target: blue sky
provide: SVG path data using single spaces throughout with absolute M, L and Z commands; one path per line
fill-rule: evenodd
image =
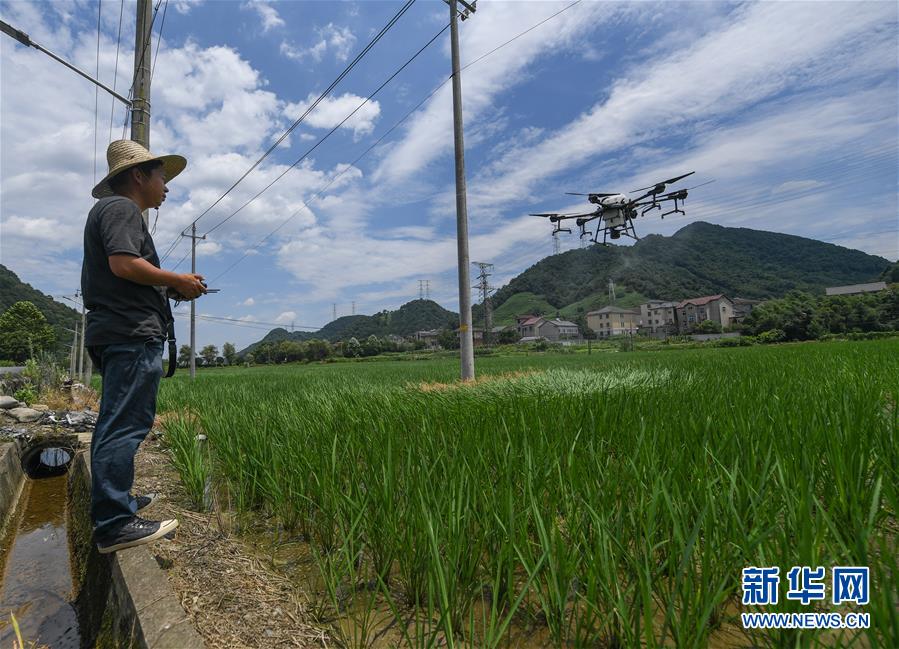
M 897 83 L 898 12 L 894 2 L 666 3 L 509 2 L 483 0 L 474 16 L 460 25 L 463 66 L 564 9 L 560 14 L 474 64 L 463 73 L 471 260 L 493 262 L 497 287 L 553 251 L 549 224 L 526 213 L 585 207 L 565 191 L 625 191 L 695 169 L 695 182 L 716 181 L 689 195 L 686 217 L 639 219 L 638 234 L 670 234 L 693 220 L 797 234 L 897 259 L 898 92 Z M 418 296 L 419 279 L 430 279 L 433 299 L 458 311 L 450 83 L 449 41 L 447 31 L 335 134 L 249 206 L 215 227 L 284 171 L 448 23 L 448 8 L 438 0 L 418 0 L 321 105 L 251 175 L 197 223 L 200 234 L 214 229 L 199 249 L 198 268 L 221 292 L 197 303 L 201 315 L 240 322 L 200 320 L 198 342 L 243 346 L 261 337 L 272 323 L 320 326 L 331 320 L 333 303 L 339 315 L 392 309 Z M 153 78 L 151 151 L 183 153 L 190 161 L 160 212 L 154 237 L 160 254 L 256 160 L 400 8 L 399 2 L 274 2 L 167 0 L 156 18 L 154 34 L 164 27 Z M 4 37 L 0 42 L 0 256 L 23 280 L 52 295 L 71 294 L 80 282 L 81 235 L 94 181 L 94 141 L 98 148 L 96 177 L 105 175 L 105 145 L 122 134 L 124 111 L 101 90 L 96 113 L 94 87 L 46 56 Z M 97 70 L 97 2 L 61 1 L 49 3 L 3 1 L 0 16 L 85 70 Z M 134 2 L 125 2 L 117 70 L 115 61 L 121 3 L 108 0 L 101 5 L 99 77 L 127 92 L 133 63 Z M 349 165 L 432 91 L 433 96 L 354 166 Z M 186 239 L 166 259 L 163 267 L 189 270 Z M 186 319 L 179 317 L 178 338 L 186 341 Z M 576 237 L 563 237 L 563 249 L 580 245 Z

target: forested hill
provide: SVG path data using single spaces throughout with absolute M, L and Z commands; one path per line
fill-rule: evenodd
M 3 265 L 0 265 L 0 314 L 18 301 L 30 301 L 40 310 L 56 332 L 57 345 L 71 341 L 73 334 L 64 329 L 72 329 L 77 319 L 80 319 L 80 315 L 76 310 L 56 301 L 52 297 L 37 290 L 30 285 L 22 282 L 15 273 Z
M 825 287 L 876 281 L 892 263 L 886 259 L 843 247 L 797 236 L 696 222 L 683 228 L 670 237 L 650 235 L 630 246 L 593 246 L 545 258 L 513 279 L 495 294 L 493 304 L 499 315 L 497 322 L 507 321 L 513 308 L 502 309 L 506 302 L 519 308 L 535 305 L 544 313 L 554 309 L 571 318 L 607 301 L 609 278 L 615 282 L 617 296 L 633 302 L 648 298 L 673 300 L 718 293 L 747 298 L 767 298 L 781 296 L 793 289 L 819 294 Z
M 354 337 L 360 340 L 373 335 L 380 337 L 389 335 L 408 336 L 419 330 L 436 329 L 458 325 L 458 315 L 445 309 L 432 300 L 424 300 L 418 299 L 405 304 L 395 311 L 383 311 L 373 315 L 361 315 L 343 316 L 329 323 L 317 332 L 290 332 L 282 328 L 272 330 L 263 339 L 241 351 L 241 355 L 250 352 L 262 342 L 277 342 L 283 340 L 303 341 L 315 338 L 328 341 L 347 340 Z

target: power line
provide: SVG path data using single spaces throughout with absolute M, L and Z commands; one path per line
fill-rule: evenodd
M 436 34 L 374 91 L 363 100 L 357 107 L 320 139 L 288 168 L 240 207 L 208 230 L 207 235 L 219 228 L 258 198 L 306 158 L 373 98 L 410 64 L 446 30 L 448 25 Z
M 358 63 L 381 39 L 411 7 L 415 0 L 408 0 L 401 8 L 338 76 L 316 99 L 266 151 L 261 157 L 257 160 L 220 196 L 214 202 L 192 221 L 188 227 L 196 223 L 222 200 L 272 153 L 354 68 Z M 170 254 L 168 250 L 162 258 L 165 259 Z M 174 242 L 170 247 L 174 247 Z
M 93 173 L 93 182 L 96 186 L 97 164 L 98 134 L 99 95 L 98 97 L 99 87 L 95 85 L 95 109 L 94 132 L 94 150 Z M 101 27 L 101 18 L 102 0 L 98 0 L 98 7 L 97 30 L 96 59 L 96 67 L 95 78 L 99 80 L 99 59 L 100 49 Z
M 153 60 L 151 67 L 150 77 L 151 83 L 155 70 L 156 62 L 158 58 L 159 50 L 161 46 L 162 37 L 168 5 L 168 0 L 165 0 L 161 22 L 157 37 L 157 45 Z
M 116 49 L 116 54 L 113 81 L 113 90 L 115 90 L 117 83 L 117 73 L 119 58 L 121 40 L 124 2 L 124 0 L 120 0 L 120 11 Z M 112 141 L 112 135 L 114 119 L 115 105 L 115 98 L 111 98 L 111 102 L 109 136 L 109 141 Z
M 230 266 L 216 276 L 212 281 L 216 281 L 231 270 L 282 228 L 297 216 L 314 200 L 322 195 L 331 185 L 388 137 L 453 78 L 451 74 L 425 96 L 351 163 L 302 204 L 300 208 L 248 250 Z M 542 21 L 515 36 L 463 66 L 460 70 L 465 70 L 535 29 L 580 3 L 581 0 L 576 1 Z
M 129 101 L 133 98 L 134 86 L 136 85 L 139 72 L 142 67 L 146 52 L 150 45 L 149 40 L 141 50 L 140 57 L 137 64 L 134 69 L 134 72 L 128 94 Z M 153 26 L 163 0 L 158 0 L 153 10 L 149 27 L 147 31 L 152 34 Z M 122 139 L 125 139 L 129 116 L 129 110 L 126 106 L 125 117 L 123 124 Z M 137 57 L 137 53 L 135 50 L 135 57 Z
M 224 317 L 201 314 L 195 317 L 202 318 L 207 320 L 237 323 L 248 325 L 275 327 L 279 327 L 283 328 L 289 326 L 282 323 L 273 323 L 258 321 L 249 321 Z M 292 324 L 291 327 L 298 329 L 306 329 L 316 331 L 321 329 L 321 326 L 301 325 Z M 175 311 L 174 314 L 184 317 L 189 317 L 189 314 Z

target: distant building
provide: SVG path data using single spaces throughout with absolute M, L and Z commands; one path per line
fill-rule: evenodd
M 581 338 L 578 326 L 572 322 L 560 319 L 544 319 L 537 328 L 537 335 L 553 342 L 576 341 Z
M 872 283 L 832 287 L 825 288 L 826 296 L 847 295 L 854 295 L 873 292 L 877 292 L 886 289 L 886 282 L 874 282 Z
M 517 316 L 517 330 L 520 337 L 534 338 L 539 337 L 538 329 L 540 325 L 544 320 L 543 316 L 527 315 Z
M 415 332 L 414 336 L 415 340 L 423 341 L 428 348 L 436 348 L 438 345 L 437 338 L 440 331 L 436 330 L 424 330 Z
M 705 320 L 712 320 L 724 327 L 730 326 L 734 320 L 734 303 L 723 294 L 717 294 L 684 300 L 677 305 L 677 320 L 680 333 L 687 333 Z
M 761 300 L 755 300 L 736 297 L 732 299 L 734 311 L 734 322 L 742 322 L 745 317 L 749 315 L 754 308 L 762 302 Z
M 641 319 L 641 313 L 639 309 L 633 309 L 611 306 L 606 306 L 601 309 L 586 313 L 587 326 L 596 333 L 598 337 L 602 338 L 620 335 L 637 333 Z
M 677 314 L 678 302 L 652 300 L 640 305 L 641 320 L 639 329 L 641 334 L 645 334 L 654 337 L 664 337 L 678 333 Z

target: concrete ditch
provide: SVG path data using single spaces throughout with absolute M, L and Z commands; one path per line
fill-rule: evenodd
M 93 542 L 90 518 L 90 469 L 89 452 L 80 446 L 76 439 L 65 446 L 74 450 L 67 477 L 67 497 L 66 522 L 74 598 L 72 605 L 76 612 L 81 636 L 81 646 L 102 649 L 201 649 L 206 645 L 185 613 L 149 547 L 145 546 L 129 549 L 110 555 L 99 555 Z M 46 446 L 38 436 L 24 441 L 14 441 L 0 445 L 0 526 L 16 525 L 16 510 L 26 479 L 22 466 L 23 455 L 33 455 L 36 443 Z M 5 573 L 16 566 L 5 566 Z

